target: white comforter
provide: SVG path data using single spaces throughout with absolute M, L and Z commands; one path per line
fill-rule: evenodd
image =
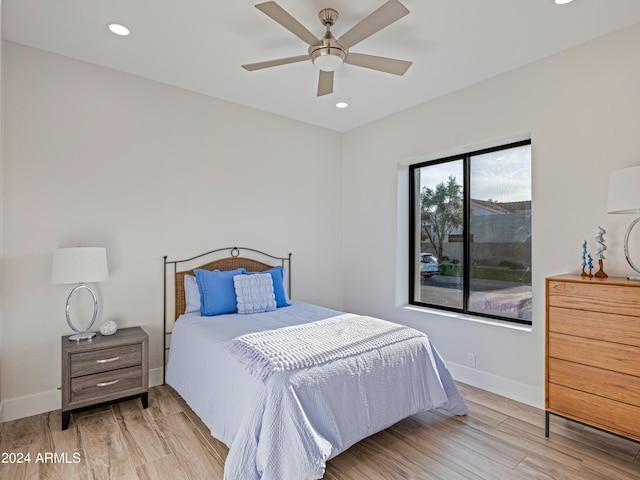
M 210 429 L 213 436 L 224 442 L 230 449 L 225 465 L 225 480 L 309 480 L 322 478 L 326 461 L 360 440 L 420 411 L 441 407 L 454 414 L 464 414 L 467 410 L 465 402 L 438 354 L 424 337 L 413 338 L 401 343 L 304 369 L 275 372 L 264 385 L 227 352 L 233 339 L 243 334 L 329 318 L 343 313 L 308 304 L 293 302 L 292 306 L 261 314 L 245 315 L 223 315 L 215 317 L 182 316 L 174 326 L 166 378 Z

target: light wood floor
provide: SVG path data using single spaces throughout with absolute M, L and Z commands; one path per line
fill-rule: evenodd
M 465 417 L 451 417 L 439 412 L 422 413 L 404 420 L 394 426 L 359 443 L 329 462 L 324 480 L 434 480 L 481 479 L 492 480 L 557 479 L 619 480 L 640 478 L 640 444 L 551 416 L 551 438 L 544 438 L 544 415 L 542 411 L 466 385 L 459 385 L 471 410 Z M 60 430 L 61 413 L 57 411 L 4 423 L 0 429 L 0 459 L 11 463 L 0 463 L 0 478 L 9 480 L 34 479 L 70 480 L 75 479 L 222 479 L 227 448 L 212 437 L 199 419 L 169 386 L 151 388 L 148 409 L 143 411 L 139 400 L 133 400 L 72 415 L 69 430 Z M 28 454 L 31 463 L 16 464 L 11 454 Z

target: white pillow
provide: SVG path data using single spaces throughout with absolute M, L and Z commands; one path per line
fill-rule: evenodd
M 200 304 L 200 294 L 196 279 L 196 277 L 192 275 L 184 275 L 185 304 L 185 314 L 200 312 L 201 305 Z
M 233 276 L 235 292 L 237 299 L 238 314 L 246 314 L 266 312 L 276 310 L 277 306 L 274 291 L 272 274 L 267 273 L 265 274 L 239 275 Z

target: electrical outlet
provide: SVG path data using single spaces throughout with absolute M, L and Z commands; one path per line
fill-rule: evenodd
M 476 368 L 476 354 L 471 353 L 467 353 L 467 366 L 472 368 Z

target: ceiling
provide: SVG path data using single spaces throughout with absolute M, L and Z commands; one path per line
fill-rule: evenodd
M 413 64 L 403 77 L 344 64 L 335 74 L 334 94 L 316 97 L 318 72 L 310 61 L 251 72 L 245 71 L 239 65 L 308 53 L 305 43 L 254 7 L 258 0 L 2 0 L 2 33 L 6 40 L 59 54 L 334 130 L 344 132 L 638 22 L 640 18 L 640 0 L 578 0 L 566 5 L 555 5 L 554 0 L 401 0 L 411 13 L 350 49 L 354 52 L 411 60 Z M 363 18 L 383 4 L 385 0 L 278 0 L 278 4 L 319 37 L 325 32 L 316 15 L 324 7 L 336 8 L 340 15 L 332 31 L 337 38 Z M 114 36 L 105 26 L 110 22 L 120 22 L 132 30 L 128 37 Z M 349 108 L 338 110 L 335 106 L 338 101 L 349 103 Z

